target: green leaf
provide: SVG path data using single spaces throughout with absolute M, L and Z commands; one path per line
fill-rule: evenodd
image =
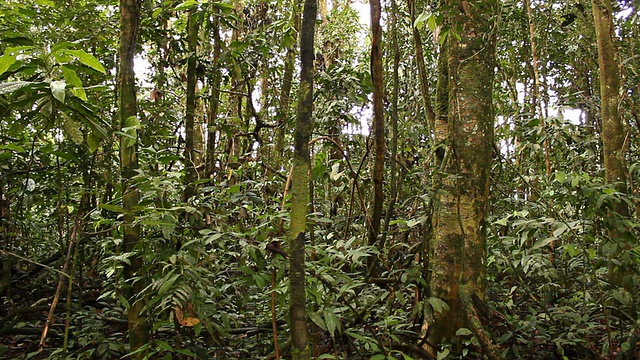
M 100 136 L 95 132 L 91 132 L 87 138 L 87 142 L 89 146 L 89 149 L 91 153 L 95 152 L 99 147 L 101 140 Z
M 0 86 L 0 95 L 11 93 L 12 93 L 22 88 L 27 87 L 36 83 L 25 81 L 15 81 L 13 82 L 9 82 L 1 83 Z
M 449 349 L 445 349 L 442 351 L 437 353 L 437 360 L 441 360 L 446 358 L 449 355 L 450 351 Z
M 555 173 L 555 177 L 558 182 L 563 183 L 565 181 L 566 177 L 566 173 L 562 172 L 563 171 L 559 171 Z
M 320 315 L 315 312 L 312 311 L 308 313 L 310 319 L 319 327 L 324 330 L 327 330 L 327 327 L 324 321 Z
M 68 50 L 66 49 L 61 51 L 68 54 L 69 54 L 77 58 L 81 63 L 102 73 L 103 74 L 107 74 L 105 69 L 98 59 L 82 50 Z
M 572 187 L 576 187 L 579 183 L 580 181 L 580 177 L 576 176 L 572 178 L 571 185 Z
M 374 355 L 369 359 L 374 360 L 382 360 L 386 359 L 386 356 L 383 354 L 378 354 Z
M 370 340 L 369 338 L 361 335 L 354 332 L 348 331 L 346 331 L 347 335 L 348 335 L 356 339 L 361 341 L 366 342 Z
M 437 29 L 439 22 L 438 23 L 438 18 L 435 16 L 430 16 L 427 21 L 427 26 L 429 30 L 433 32 Z
M 7 44 L 18 45 L 26 46 L 30 46 L 34 45 L 34 41 L 29 38 L 22 36 L 13 36 L 15 37 L 10 37 L 1 39 L 3 43 Z
M 234 10 L 234 6 L 233 5 L 229 3 L 219 2 L 216 2 L 212 3 L 213 7 L 221 10 L 228 11 Z
M 158 290 L 158 295 L 162 295 L 163 294 L 170 289 L 180 276 L 180 274 L 174 274 L 161 280 L 162 284 Z
M 87 97 L 81 80 L 75 71 L 64 66 L 62 66 L 62 72 L 66 82 L 74 87 L 70 90 L 75 96 L 83 100 L 83 101 L 87 101 Z
M 109 211 L 121 213 L 125 213 L 125 211 L 122 207 L 114 205 L 108 204 L 99 204 L 99 207 L 102 209 L 108 210 Z
M 553 236 L 556 237 L 557 237 L 563 234 L 568 228 L 568 226 L 567 225 L 563 223 L 557 229 L 553 231 Z
M 340 322 L 339 320 L 332 309 L 325 309 L 324 312 L 324 317 L 327 328 L 327 329 L 332 337 L 332 339 L 335 335 L 336 330 L 340 331 Z
M 469 329 L 465 328 L 459 328 L 456 332 L 456 336 L 467 336 L 472 334 L 472 333 Z
M 432 15 L 428 12 L 422 12 L 422 13 L 418 15 L 414 22 L 414 27 L 419 28 L 421 28 L 424 22 L 428 20 L 431 16 Z
M 92 130 L 99 138 L 103 140 L 108 138 L 109 137 L 109 133 L 107 129 L 106 129 L 102 126 L 91 119 L 87 118 L 87 121 Z
M 196 0 L 189 0 L 185 1 L 175 7 L 175 11 L 178 11 L 187 10 L 194 6 L 198 4 L 198 1 Z
M 431 297 L 427 299 L 428 303 L 430 304 L 434 311 L 440 313 L 444 311 L 448 311 L 449 307 L 447 303 L 440 299 L 435 297 Z
M 51 92 L 54 98 L 61 102 L 62 103 L 64 103 L 65 99 L 65 94 L 66 82 L 64 81 L 52 81 L 50 85 Z
M 572 244 L 565 244 L 563 248 L 564 252 L 571 258 L 575 257 L 578 253 L 578 249 Z
M 10 66 L 14 64 L 16 61 L 16 55 L 13 55 L 6 51 L 4 55 L 0 57 L 0 75 L 1 75 L 8 70 Z
M 137 117 L 138 116 L 133 115 L 131 116 L 130 116 L 125 120 L 124 125 L 122 131 L 126 131 L 130 129 L 139 129 L 141 128 L 140 123 Z
M 538 249 L 548 245 L 554 241 L 558 239 L 558 238 L 554 236 L 555 237 L 550 237 L 542 239 L 537 240 L 533 246 L 532 245 L 532 250 Z

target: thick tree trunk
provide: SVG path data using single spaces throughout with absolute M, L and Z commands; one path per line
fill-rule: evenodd
M 614 42 L 615 35 L 612 16 L 612 4 L 610 0 L 593 0 L 592 4 L 597 41 L 600 82 L 600 86 L 602 133 L 603 152 L 606 183 L 614 185 L 617 191 L 623 194 L 627 193 L 626 176 L 627 171 L 624 152 L 625 132 L 619 114 L 618 107 L 621 101 L 619 93 L 620 89 L 620 78 L 618 66 L 618 56 Z M 612 262 L 609 266 L 609 275 L 611 282 L 617 285 L 624 285 L 624 279 L 627 272 L 619 268 Z M 623 201 L 619 201 L 612 204 L 611 210 L 614 219 L 618 217 L 628 217 L 629 213 L 627 204 Z M 616 242 L 624 239 L 624 232 L 612 223 L 609 233 L 612 241 Z M 609 255 L 615 258 L 617 253 Z M 621 247 L 628 248 L 628 244 Z
M 313 85 L 314 37 L 317 6 L 316 0 L 305 0 L 300 37 L 300 50 L 301 67 L 296 126 L 294 133 L 294 153 L 291 195 L 290 260 L 290 311 L 292 354 L 292 360 L 310 359 L 311 355 L 308 340 L 308 331 L 306 321 L 305 264 L 305 250 L 306 218 L 309 209 L 310 193 L 309 181 L 310 161 L 309 142 L 313 126 L 312 118 L 313 102 Z
M 137 113 L 135 82 L 133 63 L 139 26 L 140 6 L 140 0 L 120 0 L 121 17 L 119 57 L 120 65 L 117 84 L 119 115 L 119 128 L 130 128 L 135 124 Z M 123 219 L 124 245 L 123 251 L 127 253 L 131 252 L 135 254 L 130 258 L 130 263 L 124 265 L 124 276 L 127 281 L 136 278 L 138 270 L 142 267 L 143 260 L 136 247 L 140 239 L 140 227 L 134 224 L 136 215 L 134 209 L 139 204 L 139 192 L 131 182 L 138 168 L 137 149 L 137 142 L 132 142 L 130 138 L 121 135 L 120 140 L 120 153 L 123 207 L 125 214 Z M 143 312 L 145 305 L 143 298 L 138 296 L 146 286 L 143 280 L 137 280 L 126 290 L 130 305 L 128 313 L 129 340 L 131 353 L 148 343 L 149 335 L 147 320 Z M 132 356 L 133 359 L 142 359 L 146 357 L 148 351 L 141 351 Z M 136 130 L 128 130 L 129 134 L 137 138 Z
M 429 342 L 437 346 L 444 337 L 452 340 L 458 328 L 465 326 L 463 306 L 459 296 L 459 287 L 466 285 L 482 299 L 484 295 L 486 226 L 485 216 L 487 211 L 493 138 L 493 122 L 492 91 L 495 62 L 495 49 L 496 1 L 463 1 L 453 1 L 449 15 L 451 29 L 457 29 L 457 37 L 450 34 L 448 38 L 449 110 L 447 121 L 447 159 L 443 166 L 444 173 L 441 187 L 437 194 L 437 209 L 434 216 L 434 236 L 430 244 L 430 262 L 431 270 L 430 287 L 431 295 L 445 301 L 449 306 L 449 310 L 434 314 L 434 322 L 429 325 Z

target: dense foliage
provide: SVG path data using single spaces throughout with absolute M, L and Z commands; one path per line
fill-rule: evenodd
M 151 339 L 143 350 L 153 359 L 192 358 L 265 359 L 289 358 L 289 262 L 290 188 L 300 67 L 297 61 L 302 3 L 282 0 L 208 1 L 142 1 L 136 63 L 138 115 L 119 123 L 117 98 L 119 9 L 117 2 L 104 0 L 0 0 L 0 358 L 113 359 L 129 356 L 126 315 L 134 300 L 143 303 Z M 591 3 L 583 0 L 531 1 L 529 10 L 522 1 L 502 0 L 496 14 L 496 73 L 492 94 L 495 113 L 489 212 L 487 224 L 486 293 L 478 315 L 502 357 L 529 359 L 603 359 L 640 357 L 640 265 L 638 176 L 640 172 L 639 22 L 638 1 L 618 1 L 613 4 L 616 47 L 621 83 L 618 107 L 625 131 L 623 158 L 627 168 L 625 181 L 611 184 L 605 176 L 596 36 Z M 451 1 L 382 1 L 386 139 L 382 224 L 377 244 L 369 241 L 374 191 L 374 138 L 368 134 L 373 117 L 368 8 L 361 3 L 319 1 L 316 23 L 313 125 L 309 174 L 311 195 L 306 238 L 306 296 L 311 355 L 318 359 L 482 358 L 484 350 L 475 331 L 464 327 L 442 344 L 424 344 L 427 321 L 449 307 L 429 292 L 429 243 L 432 239 L 441 161 L 439 137 L 427 109 L 440 106 L 439 58 L 450 37 L 461 36 L 446 21 Z M 131 213 L 124 209 L 120 147 L 136 147 L 139 166 L 130 181 L 141 197 Z M 134 248 L 125 252 L 122 220 L 132 213 L 142 235 Z M 132 279 L 123 272 L 139 256 L 143 262 Z M 194 108 L 188 111 L 189 75 L 194 74 Z M 145 286 L 133 298 L 126 295 L 136 281 Z M 627 204 L 628 214 L 617 213 L 619 203 Z M 619 282 L 609 277 L 613 271 L 622 276 Z M 433 355 L 424 349 L 437 345 Z

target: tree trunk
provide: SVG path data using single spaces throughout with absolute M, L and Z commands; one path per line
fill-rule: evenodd
M 398 28 L 397 24 L 398 16 L 398 9 L 395 0 L 391 0 L 391 40 L 393 51 L 393 68 L 392 73 L 393 87 L 391 105 L 391 126 L 392 130 L 391 141 L 390 168 L 390 196 L 386 211 L 382 237 L 386 238 L 389 229 L 389 225 L 392 218 L 397 198 L 397 169 L 398 139 L 398 116 L 399 80 L 400 50 L 398 42 Z
M 422 39 L 419 31 L 417 27 L 413 26 L 416 16 L 416 7 L 415 0 L 408 0 L 408 5 L 410 14 L 410 18 L 412 26 L 412 34 L 415 51 L 415 55 L 418 72 L 421 98 L 428 126 L 428 131 L 433 132 L 435 128 L 435 115 L 430 96 L 430 92 L 429 81 L 424 58 L 424 54 L 422 46 Z
M 195 189 L 193 182 L 197 180 L 197 176 L 196 169 L 197 165 L 196 140 L 196 111 L 197 106 L 196 99 L 197 75 L 196 77 L 197 56 L 197 52 L 199 25 L 196 10 L 190 10 L 188 16 L 187 44 L 189 55 L 187 62 L 187 76 L 185 122 L 185 151 L 184 155 L 185 169 L 185 187 L 183 195 L 183 201 L 189 200 L 195 193 Z
M 544 127 L 545 119 L 545 114 L 543 110 L 543 105 L 540 90 L 541 89 L 539 68 L 535 34 L 535 26 L 533 18 L 530 0 L 524 0 L 524 5 L 526 9 L 529 27 L 530 41 L 532 60 L 532 68 L 534 76 L 533 93 L 534 93 L 533 102 L 533 111 L 538 113 L 540 122 Z M 549 140 L 545 139 L 543 144 L 545 161 L 545 172 L 548 178 L 551 174 L 550 149 Z
M 305 269 L 305 246 L 306 218 L 309 210 L 310 190 L 309 183 L 310 161 L 309 142 L 313 126 L 312 120 L 313 100 L 313 84 L 314 38 L 317 4 L 315 0 L 305 0 L 303 14 L 300 37 L 300 52 L 301 66 L 296 127 L 294 133 L 294 153 L 291 194 L 290 261 L 290 311 L 292 354 L 292 360 L 307 359 L 311 357 L 308 341 L 308 331 L 306 321 Z
M 119 63 L 120 65 L 117 84 L 119 115 L 119 128 L 131 128 L 135 127 L 137 112 L 134 67 L 133 63 L 139 26 L 140 6 L 140 0 L 120 0 L 121 19 L 120 32 Z M 120 157 L 121 167 L 123 208 L 125 212 L 123 219 L 124 252 L 136 254 L 129 258 L 130 263 L 124 265 L 124 274 L 126 282 L 137 277 L 137 271 L 142 267 L 143 259 L 136 246 L 140 240 L 140 227 L 134 224 L 136 215 L 134 209 L 139 204 L 139 191 L 131 182 L 138 168 L 137 149 L 137 141 L 131 141 L 130 137 L 120 136 Z M 137 280 L 125 291 L 130 304 L 128 311 L 128 320 L 130 351 L 134 352 L 148 343 L 149 335 L 147 320 L 143 313 L 145 305 L 143 298 L 138 296 L 146 286 L 143 280 Z M 148 352 L 144 350 L 132 355 L 132 359 L 142 359 L 146 357 Z M 136 130 L 128 130 L 129 135 L 137 139 Z
M 215 154 L 216 142 L 216 132 L 217 118 L 220 100 L 221 72 L 219 64 L 221 49 L 220 27 L 218 18 L 214 17 L 212 21 L 212 27 L 214 45 L 213 46 L 213 55 L 212 64 L 214 71 L 213 78 L 211 81 L 211 91 L 206 134 L 207 134 L 207 146 L 205 159 L 206 163 L 206 176 L 213 178 L 214 176 L 216 164 L 215 165 L 216 158 Z
M 613 185 L 617 191 L 623 194 L 627 194 L 626 177 L 627 170 L 624 155 L 625 132 L 619 114 L 618 107 L 621 101 L 619 93 L 620 89 L 620 78 L 618 66 L 618 56 L 614 43 L 615 33 L 612 18 L 612 5 L 610 0 L 593 0 L 592 5 L 596 32 L 600 81 L 600 88 L 603 154 L 604 160 L 606 182 Z M 626 271 L 617 268 L 615 264 L 609 263 L 609 276 L 612 283 L 621 286 L 625 285 L 625 275 L 630 275 Z M 611 209 L 613 222 L 619 217 L 628 217 L 629 213 L 627 204 L 623 201 L 613 202 Z M 609 234 L 612 241 L 616 243 L 624 238 L 624 231 L 620 230 L 621 226 L 611 223 Z M 617 258 L 618 252 L 609 255 L 613 258 Z M 621 248 L 629 248 L 629 244 L 625 244 Z
M 437 209 L 434 216 L 434 236 L 430 244 L 430 263 L 431 269 L 430 286 L 431 296 L 444 300 L 449 306 L 449 311 L 436 312 L 430 326 L 428 339 L 431 344 L 438 345 L 444 337 L 453 340 L 456 330 L 465 326 L 463 307 L 459 295 L 459 286 L 467 285 L 481 300 L 484 296 L 485 278 L 486 213 L 488 205 L 493 136 L 493 122 L 492 91 L 495 62 L 495 47 L 496 1 L 463 1 L 453 1 L 448 17 L 452 29 L 456 29 L 457 35 L 448 35 L 449 110 L 447 121 L 447 158 L 443 166 L 444 173 L 441 187 L 437 193 Z
M 369 245 L 376 245 L 378 242 L 384 198 L 383 189 L 383 177 L 385 154 L 384 111 L 383 97 L 384 97 L 383 87 L 382 48 L 382 27 L 380 26 L 381 10 L 381 5 L 379 0 L 370 0 L 371 28 L 372 43 L 371 46 L 371 72 L 373 87 L 373 135 L 375 139 L 375 155 L 374 164 L 372 172 L 373 188 L 374 195 L 372 207 L 371 218 L 368 231 Z M 369 275 L 375 277 L 377 265 L 374 258 L 370 257 L 369 266 Z M 381 249 L 383 244 L 378 244 Z

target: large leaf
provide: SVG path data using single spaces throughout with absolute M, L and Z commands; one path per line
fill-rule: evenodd
M 175 9 L 177 11 L 187 10 L 196 5 L 198 5 L 199 1 L 197 0 L 187 0 L 176 6 Z
M 101 141 L 101 137 L 94 131 L 92 132 L 91 132 L 87 138 L 87 142 L 91 153 L 95 152 L 99 147 Z
M 5 49 L 4 54 L 0 58 L 0 75 L 7 71 L 17 60 L 17 56 L 21 54 L 25 51 L 33 48 L 33 46 L 19 46 Z
M 64 81 L 52 81 L 50 85 L 51 92 L 54 98 L 61 102 L 62 103 L 64 103 L 65 99 L 65 94 L 66 82 Z
M 27 81 L 16 81 L 12 82 L 0 83 L 0 95 L 2 95 L 12 93 L 18 90 L 29 86 L 35 84 L 35 83 Z
M 65 50 L 61 51 L 68 54 L 69 54 L 77 58 L 81 63 L 98 71 L 104 74 L 107 73 L 105 69 L 98 59 L 82 50 Z
M 83 89 L 83 85 L 81 80 L 78 76 L 76 72 L 68 67 L 62 66 L 62 71 L 65 81 L 74 87 L 70 91 L 76 96 L 84 101 L 87 101 L 86 91 Z
M 332 309 L 324 309 L 324 313 L 323 313 L 326 326 L 328 331 L 333 338 L 335 335 L 336 329 L 339 333 L 341 329 L 340 326 L 340 321 Z
M 11 54 L 6 52 L 3 56 L 0 57 L 0 75 L 1 75 L 8 70 L 10 66 L 14 64 L 16 61 L 16 55 Z
M 12 37 L 4 38 L 1 41 L 6 44 L 18 45 L 27 46 L 31 46 L 35 43 L 31 39 L 23 36 L 16 36 Z

